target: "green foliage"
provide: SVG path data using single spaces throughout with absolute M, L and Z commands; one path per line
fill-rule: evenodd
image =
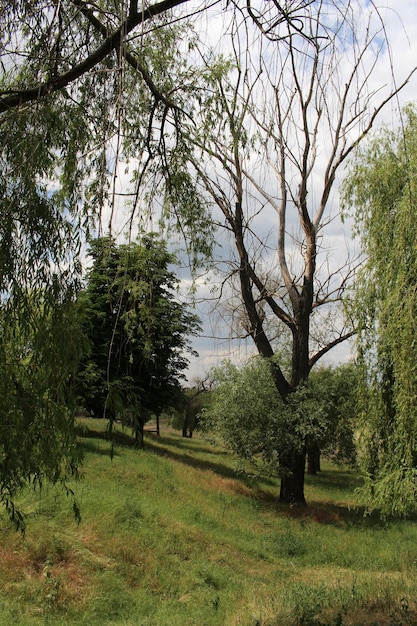
M 0 501 L 17 527 L 23 529 L 25 524 L 23 512 L 15 503 L 21 489 L 29 483 L 35 488 L 41 488 L 45 480 L 62 483 L 70 495 L 72 490 L 65 486 L 69 478 L 77 475 L 81 457 L 74 430 L 73 403 L 74 396 L 71 383 L 79 358 L 78 327 L 74 318 L 72 302 L 52 305 L 48 300 L 50 294 L 41 291 L 27 295 L 23 310 L 16 306 L 16 301 L 11 297 L 4 303 L 0 311 L 0 350 L 2 366 L 0 372 L 0 391 L 2 399 L 2 415 L 0 433 Z M 74 512 L 79 515 L 77 504 L 74 499 Z
M 180 382 L 188 362 L 184 353 L 190 351 L 188 335 L 195 333 L 198 328 L 198 318 L 175 298 L 176 276 L 167 268 L 176 259 L 167 252 L 165 244 L 153 235 L 144 235 L 140 242 L 117 246 L 111 238 L 103 238 L 92 241 L 90 247 L 93 264 L 88 274 L 86 289 L 80 294 L 79 305 L 84 331 L 89 347 L 78 374 L 80 403 L 99 417 L 105 416 L 112 420 L 116 417 L 142 425 L 152 413 L 158 414 L 164 409 L 175 404 L 180 396 Z
M 202 428 L 225 443 L 227 447 L 244 459 L 253 459 L 257 454 L 261 454 L 265 460 L 276 461 L 284 433 L 283 403 L 273 382 L 268 362 L 260 358 L 255 358 L 250 360 L 246 366 L 240 369 L 230 362 L 225 362 L 222 367 L 212 372 L 215 383 L 212 391 L 210 406 L 202 413 Z
M 188 248 L 194 259 L 209 252 L 210 240 L 205 207 L 191 194 L 184 193 L 189 180 L 183 175 L 179 181 L 169 177 L 174 170 L 180 172 L 182 144 L 177 137 L 184 114 L 182 108 L 191 72 L 179 54 L 185 30 L 192 40 L 191 27 L 170 25 L 168 17 L 154 17 L 152 29 L 143 29 L 124 46 L 109 49 L 107 54 L 87 71 L 84 62 L 99 49 L 108 33 L 116 32 L 123 18 L 124 8 L 111 1 L 100 2 L 99 12 L 82 3 L 53 3 L 39 0 L 1 3 L 0 61 L 2 66 L 0 116 L 0 347 L 1 355 L 0 392 L 2 396 L 0 497 L 17 523 L 23 522 L 13 503 L 19 488 L 28 481 L 40 484 L 43 479 L 62 480 L 76 470 L 78 459 L 72 420 L 74 400 L 72 382 L 82 344 L 71 308 L 79 287 L 81 245 L 112 204 L 112 185 L 119 174 L 120 161 L 124 159 L 132 179 L 130 203 L 132 225 L 139 197 L 157 198 L 158 208 L 171 180 L 172 192 L 165 204 L 166 216 L 183 219 L 182 231 L 189 237 Z M 114 413 L 129 400 L 133 408 L 138 386 L 125 371 L 122 386 L 112 381 L 109 410 Z M 90 363 L 83 372 L 94 393 L 103 383 L 103 370 Z M 136 326 L 131 311 L 124 320 L 126 328 Z M 25 92 L 38 84 L 41 88 L 25 101 Z M 171 371 L 186 366 L 179 355 Z M 120 52 L 127 50 L 136 59 L 132 64 Z M 70 83 L 61 78 L 73 73 Z M 166 337 L 160 335 L 160 351 Z M 165 309 L 154 313 L 165 316 Z
M 335 367 L 323 367 L 312 371 L 309 377 L 308 384 L 312 413 L 317 421 L 318 411 L 321 411 L 322 419 L 311 439 L 318 444 L 320 451 L 337 464 L 356 466 L 356 456 L 355 431 L 357 427 L 358 415 L 358 397 L 359 369 L 353 362 Z
M 274 384 L 269 361 L 258 357 L 252 359 L 240 369 L 229 362 L 214 372 L 215 385 L 210 398 L 210 405 L 202 414 L 202 427 L 218 438 L 243 459 L 261 459 L 274 474 L 280 466 L 280 471 L 285 473 L 288 469 L 285 465 L 288 451 L 307 449 L 314 443 L 330 457 L 341 463 L 355 463 L 355 447 L 353 439 L 355 419 L 355 370 L 353 366 L 341 366 L 335 369 L 325 368 L 312 373 L 308 382 L 289 395 L 287 403 L 283 402 Z
M 417 278 L 417 232 L 414 210 L 416 201 L 417 159 L 417 115 L 414 108 L 410 107 L 403 112 L 403 125 L 396 131 L 383 130 L 365 150 L 358 154 L 344 187 L 345 203 L 355 211 L 356 224 L 367 260 L 359 276 L 353 308 L 359 325 L 359 354 L 363 370 L 363 413 L 361 450 L 366 481 L 364 495 L 370 507 L 378 507 L 387 514 L 406 515 L 416 510 L 417 493 L 417 408 L 415 400 L 417 392 L 417 353 L 415 337 L 415 321 L 417 314 L 416 282 Z
M 71 377 L 76 369 L 79 353 L 77 323 L 73 316 L 72 303 L 79 284 L 78 233 L 67 203 L 50 183 L 62 163 L 55 149 L 57 142 L 67 140 L 70 125 L 65 107 L 59 116 L 49 101 L 38 107 L 36 118 L 28 110 L 16 115 L 3 117 L 0 138 L 0 297 L 0 351 L 1 355 L 0 392 L 3 406 L 0 431 L 0 500 L 17 526 L 24 527 L 23 512 L 14 505 L 21 487 L 29 483 L 39 488 L 45 479 L 64 482 L 78 471 L 79 455 L 73 428 Z
M 210 406 L 210 391 L 205 389 L 203 385 L 198 385 L 192 388 L 187 388 L 183 390 L 182 400 L 177 409 L 173 414 L 171 422 L 172 427 L 183 431 L 183 436 L 187 436 L 191 437 L 194 430 L 198 429 L 201 413 L 205 407 Z
M 52 10 L 49 2 L 38 0 L 34 2 L 3 2 L 0 56 L 3 72 L 1 77 L 0 120 L 2 130 L 0 162 L 2 173 L 7 174 L 0 183 L 0 191 L 5 200 L 5 213 L 37 220 L 41 210 L 33 198 L 42 199 L 46 205 L 54 197 L 52 205 L 68 212 L 74 223 L 89 231 L 102 218 L 103 210 L 113 206 L 115 182 L 124 168 L 124 184 L 130 185 L 128 193 L 123 189 L 132 222 L 136 215 L 142 220 L 155 210 L 157 220 L 162 214 L 166 225 L 187 237 L 186 244 L 194 265 L 210 253 L 211 233 L 207 207 L 196 193 L 186 165 L 189 147 L 182 133 L 183 121 L 188 120 L 189 100 L 195 85 L 194 70 L 183 57 L 184 38 L 192 44 L 195 37 L 191 23 L 172 22 L 169 15 L 153 16 L 153 28 L 144 29 L 139 16 L 136 23 L 138 30 L 123 46 L 109 47 L 106 53 L 89 68 L 89 61 L 101 47 L 105 38 L 121 29 L 120 35 L 127 38 L 129 34 L 122 25 L 127 15 L 123 4 L 116 6 L 112 0 L 101 1 L 99 11 L 81 3 L 61 3 Z M 34 93 L 28 103 L 6 105 L 8 98 L 21 93 L 23 100 L 27 89 L 47 84 L 52 88 Z M 3 192 L 8 185 L 20 203 L 19 213 L 8 210 L 10 195 Z M 62 245 L 68 238 L 68 233 L 58 232 L 54 223 L 50 228 L 50 236 Z M 8 229 L 8 220 L 2 218 L 2 228 Z M 146 210 L 138 202 L 147 197 Z M 54 217 L 58 221 L 63 215 L 57 210 Z M 7 265 L 13 261 L 13 254 L 8 254 Z M 69 83 L 64 82 L 69 73 L 72 77 Z M 7 236 L 1 240 L 8 246 Z

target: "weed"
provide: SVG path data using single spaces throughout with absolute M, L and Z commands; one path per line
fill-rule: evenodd
M 48 611 L 50 611 L 57 608 L 58 604 L 59 593 L 61 588 L 61 581 L 59 577 L 53 575 L 50 567 L 50 563 L 48 561 L 44 567 L 42 574 L 45 580 L 44 598 L 44 602 L 46 607 Z
M 276 539 L 275 545 L 276 553 L 282 557 L 294 558 L 302 556 L 306 551 L 306 544 L 302 535 L 296 534 L 293 530 L 289 528 L 281 535 Z
M 201 572 L 201 577 L 205 585 L 206 585 L 216 590 L 218 590 L 222 587 L 222 583 L 219 578 L 215 573 L 207 568 L 203 568 Z
M 322 626 L 319 615 L 326 606 L 327 595 L 324 585 L 314 586 L 303 584 L 296 584 L 292 586 L 290 594 L 290 607 L 292 604 L 292 613 L 297 624 L 313 626 Z
M 143 514 L 140 506 L 137 502 L 128 500 L 124 502 L 122 506 L 115 512 L 115 520 L 117 527 L 121 525 L 129 526 L 139 524 L 143 518 Z

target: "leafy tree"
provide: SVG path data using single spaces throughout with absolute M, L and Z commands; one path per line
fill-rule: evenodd
M 207 376 L 205 379 L 197 380 L 195 386 L 184 389 L 182 401 L 173 416 L 172 423 L 173 427 L 182 430 L 182 436 L 192 438 L 193 432 L 198 429 L 199 425 L 200 415 L 202 411 L 210 402 L 210 390 L 211 384 Z
M 176 277 L 168 268 L 176 260 L 167 250 L 165 244 L 154 235 L 144 235 L 138 243 L 118 245 L 109 237 L 100 238 L 91 242 L 89 251 L 94 262 L 87 276 L 87 285 L 79 300 L 83 326 L 90 348 L 78 374 L 81 401 L 85 407 L 99 417 L 108 417 L 111 421 L 117 417 L 133 421 L 138 440 L 142 442 L 143 426 L 151 414 L 159 414 L 165 409 L 179 402 L 181 395 L 180 383 L 188 363 L 184 353 L 190 351 L 189 336 L 198 330 L 198 318 L 175 298 Z
M 276 387 L 268 360 L 254 356 L 242 369 L 228 362 L 214 372 L 214 382 L 209 404 L 202 412 L 202 425 L 204 429 L 219 439 L 242 459 L 259 462 L 273 474 L 283 477 L 288 471 L 286 460 L 287 452 L 307 442 L 307 447 L 321 451 L 334 460 L 352 463 L 355 459 L 355 448 L 353 438 L 355 419 L 355 370 L 353 366 L 341 366 L 335 369 L 324 368 L 314 372 L 306 384 L 300 387 L 284 402 Z
M 76 474 L 79 457 L 73 423 L 70 379 L 76 368 L 79 351 L 77 344 L 77 326 L 70 310 L 79 284 L 79 264 L 77 258 L 79 243 L 77 230 L 59 192 L 49 184 L 60 164 L 51 147 L 64 140 L 71 122 L 65 112 L 57 117 L 47 104 L 35 117 L 28 112 L 1 119 L 0 148 L 0 353 L 1 362 L 0 391 L 2 399 L 1 434 L 0 499 L 17 525 L 24 525 L 23 513 L 16 508 L 16 497 L 23 486 L 29 483 L 39 487 L 45 479 L 65 482 L 67 477 Z
M 211 57 L 201 59 L 205 45 L 198 46 L 191 23 L 181 21 L 196 10 L 194 4 L 181 0 L 164 0 L 142 8 L 136 1 L 32 0 L 5 1 L 1 4 L 0 60 L 3 73 L 0 82 L 0 214 L 0 293 L 10 295 L 13 283 L 15 310 L 21 312 L 20 325 L 28 308 L 16 303 L 26 292 L 41 289 L 53 299 L 58 287 L 58 300 L 76 289 L 77 257 L 86 232 L 114 227 L 122 193 L 130 215 L 123 217 L 131 232 L 136 216 L 141 223 L 155 210 L 174 231 L 185 235 L 192 265 L 209 255 L 214 224 L 225 222 L 237 244 L 238 260 L 230 275 L 242 279 L 244 302 L 243 323 L 263 357 L 275 352 L 271 336 L 265 336 L 269 307 L 293 335 L 295 372 L 287 381 L 280 368 L 274 368 L 276 384 L 284 395 L 295 389 L 312 364 L 315 354 L 307 354 L 312 310 L 330 301 L 321 295 L 332 282 L 314 283 L 317 246 L 325 208 L 337 169 L 354 145 L 371 126 L 380 107 L 366 117 L 369 102 L 365 87 L 355 75 L 374 44 L 381 44 L 380 32 L 369 36 L 362 51 L 354 47 L 348 80 L 337 74 L 337 67 L 347 67 L 346 40 L 358 42 L 350 7 L 355 15 L 357 5 L 300 0 L 283 5 L 275 0 L 257 5 L 235 2 L 213 8 L 230 18 L 233 27 L 232 48 L 237 53 L 234 74 L 240 80 L 225 91 L 217 63 L 210 78 Z M 302 251 L 306 245 L 306 265 L 291 264 L 280 255 L 281 275 L 271 281 L 268 263 L 254 263 L 253 252 L 257 250 L 259 238 L 245 212 L 246 206 L 254 207 L 254 215 L 260 215 L 258 190 L 246 204 L 240 190 L 250 188 L 247 167 L 241 168 L 239 148 L 254 146 L 254 137 L 261 140 L 249 156 L 268 163 L 270 153 L 279 157 L 272 166 L 282 184 L 270 196 L 261 184 L 264 206 L 278 207 L 280 244 L 287 243 L 284 207 L 294 206 L 301 217 L 301 235 L 293 234 Z M 279 164 L 283 155 L 311 181 L 320 142 L 315 119 L 325 120 L 327 112 L 336 110 L 339 102 L 342 114 L 324 124 L 324 145 L 331 147 L 316 219 L 308 211 L 308 184 L 291 187 Z M 191 163 L 208 163 L 198 154 L 201 148 L 227 170 L 210 189 L 210 200 L 201 197 Z M 283 484 L 282 499 L 303 500 L 302 481 L 291 471 Z M 246 96 L 257 92 L 257 72 L 268 78 L 264 101 L 275 106 L 271 114 Z M 296 90 L 284 71 L 274 80 L 275 68 L 290 67 L 294 60 L 297 67 Z M 296 92 L 303 121 L 292 115 L 292 94 Z M 253 135 L 245 126 L 248 117 L 261 123 Z M 304 140 L 285 125 L 289 120 L 302 129 Z M 209 163 L 200 179 L 205 187 L 213 168 Z M 221 216 L 209 212 L 211 199 L 223 212 Z M 317 70 L 303 83 L 303 67 Z M 347 334 L 343 330 L 327 342 L 328 347 Z M 245 42 L 237 34 L 256 33 L 254 40 Z M 255 60 L 256 41 L 267 46 Z M 126 176 L 131 182 L 128 192 L 121 186 Z M 255 232 L 252 244 L 241 237 Z M 223 31 L 228 42 L 231 31 L 228 23 Z M 230 127 L 231 135 L 223 142 L 223 131 Z M 362 128 L 356 112 L 365 113 Z M 348 94 L 354 92 L 357 101 L 349 102 Z M 249 87 L 241 100 L 241 85 Z M 278 283 L 278 303 L 272 296 Z M 327 87 L 334 86 L 333 95 L 327 96 Z M 332 140 L 328 129 L 338 131 Z M 212 130 L 217 142 L 213 151 Z M 321 64 L 318 57 L 328 50 Z M 206 112 L 206 124 L 199 123 Z M 300 458 L 292 460 L 301 468 Z M 328 78 L 321 70 L 329 68 Z M 278 119 L 278 131 L 272 121 Z
M 56 92 L 63 91 L 107 62 L 112 57 L 118 57 L 130 65 L 155 97 L 170 107 L 172 102 L 169 97 L 170 90 L 158 88 L 155 74 L 149 66 L 144 56 L 134 54 L 134 41 L 139 38 L 143 41 L 143 34 L 162 24 L 157 19 L 162 19 L 165 26 L 187 18 L 195 12 L 195 6 L 187 6 L 191 0 L 164 0 L 143 7 L 135 0 L 106 0 L 99 5 L 85 0 L 69 0 L 49 2 L 45 0 L 34 0 L 30 2 L 10 0 L 1 3 L 3 53 L 10 63 L 2 65 L 9 70 L 10 85 L 0 91 L 0 112 L 9 111 L 31 102 L 38 102 Z M 244 13 L 264 33 L 271 24 L 276 28 L 283 23 L 293 24 L 295 29 L 301 31 L 305 7 L 309 6 L 313 0 L 299 0 L 290 7 L 283 7 L 275 1 L 266 9 L 259 11 L 245 5 L 241 9 L 237 2 L 229 8 Z M 182 13 L 173 16 L 172 9 L 185 5 Z M 210 8 L 211 2 L 198 11 Z M 153 22 L 148 28 L 144 29 L 148 22 Z
M 313 474 L 320 470 L 320 459 L 321 453 L 337 463 L 355 466 L 357 458 L 355 438 L 358 420 L 358 386 L 359 372 L 357 367 L 353 362 L 335 367 L 321 367 L 312 371 L 308 381 L 309 394 L 312 401 L 312 411 L 316 411 L 315 406 L 320 406 L 324 417 L 316 433 L 312 434 L 307 442 L 308 464 L 308 473 Z
M 362 371 L 363 412 L 361 434 L 361 455 L 365 478 L 364 495 L 370 507 L 377 507 L 387 514 L 407 514 L 416 510 L 417 494 L 417 413 L 416 399 L 417 389 L 415 322 L 417 311 L 416 283 L 417 279 L 417 230 L 415 216 L 417 160 L 417 111 L 411 106 L 404 111 L 401 126 L 395 131 L 384 129 L 365 147 L 358 153 L 344 187 L 345 202 L 354 211 L 357 229 L 366 259 L 357 281 L 354 302 L 354 310 L 358 324 L 358 350 Z
M 79 328 L 73 313 L 73 301 L 51 301 L 51 293 L 47 291 L 38 291 L 14 298 L 11 294 L 0 307 L 0 356 L 1 360 L 0 377 L 0 392 L 2 400 L 0 439 L 0 502 L 17 528 L 25 529 L 24 511 L 15 502 L 23 487 L 29 485 L 35 489 L 40 489 L 46 480 L 62 484 L 69 495 L 74 495 L 67 485 L 67 479 L 77 477 L 81 454 L 76 438 L 74 424 L 72 383 L 80 355 L 79 345 Z M 79 518 L 78 504 L 73 497 L 74 511 Z

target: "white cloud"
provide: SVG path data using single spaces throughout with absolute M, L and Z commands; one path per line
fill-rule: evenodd
M 414 0 L 384 0 L 378 7 L 379 14 L 384 22 L 385 33 L 381 32 L 380 37 L 386 36 L 389 42 L 389 47 L 382 50 L 376 70 L 369 85 L 370 92 L 378 90 L 378 97 L 401 84 L 417 63 L 417 12 Z M 319 265 L 330 263 L 332 271 L 342 266 L 348 253 L 353 259 L 358 253 L 358 243 L 351 240 L 351 220 L 343 224 L 337 216 L 339 212 L 339 201 L 336 187 L 330 206 L 330 215 L 336 216 L 326 229 L 326 236 L 323 242 L 323 252 L 318 260 Z M 249 342 L 200 338 L 193 343 L 201 355 L 200 359 L 193 360 L 190 367 L 190 377 L 203 374 L 209 366 L 227 358 L 240 362 L 253 352 L 253 347 Z M 378 119 L 376 129 L 381 122 L 397 127 L 400 119 L 399 110 L 406 103 L 417 99 L 417 74 L 399 94 L 383 111 Z M 353 344 L 346 343 L 330 353 L 326 359 L 328 363 L 344 362 L 349 358 Z M 213 312 L 209 315 L 204 311 L 204 334 L 208 336 L 223 335 L 228 332 L 226 327 L 217 327 L 213 333 Z M 262 213 L 262 233 L 272 233 L 275 238 L 276 222 L 274 211 L 269 214 Z

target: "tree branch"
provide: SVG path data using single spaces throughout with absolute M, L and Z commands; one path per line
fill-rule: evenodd
M 82 76 L 102 61 L 121 44 L 123 40 L 134 28 L 158 15 L 162 14 L 175 7 L 185 3 L 190 0 L 162 0 L 162 1 L 135 14 L 129 15 L 116 31 L 107 35 L 103 43 L 90 55 L 80 63 L 63 74 L 43 83 L 27 89 L 10 91 L 0 99 L 0 113 L 20 106 L 28 102 L 39 100 L 50 94 L 62 89 Z M 148 76 L 150 82 L 147 86 L 154 85 Z M 141 72 L 145 81 L 147 77 Z M 82 3 L 77 3 L 80 8 Z
M 357 330 L 353 330 L 341 335 L 329 343 L 313 355 L 309 360 L 309 369 L 311 370 L 315 363 L 320 359 L 328 352 L 337 345 L 346 341 L 350 338 L 357 334 Z

